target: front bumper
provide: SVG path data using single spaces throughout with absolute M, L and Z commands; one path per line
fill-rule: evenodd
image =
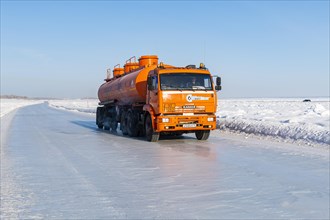
M 209 115 L 193 115 L 189 116 L 185 115 L 166 115 L 158 116 L 156 120 L 156 129 L 154 129 L 158 132 L 169 131 L 171 132 L 176 131 L 184 131 L 186 132 L 200 130 L 212 130 L 216 129 L 216 117 L 213 113 Z

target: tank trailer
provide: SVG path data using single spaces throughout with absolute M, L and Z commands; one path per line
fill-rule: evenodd
M 198 68 L 194 65 L 189 65 L 185 67 L 177 67 L 160 62 L 158 64 L 158 57 L 154 55 L 146 55 L 140 57 L 137 63 L 135 57 L 128 59 L 122 69 L 119 64 L 114 67 L 112 77 L 110 77 L 110 70 L 108 69 L 107 77 L 98 90 L 99 107 L 97 107 L 96 122 L 98 128 L 106 130 L 117 131 L 118 123 L 123 134 L 133 137 L 140 136 L 145 136 L 147 141 L 154 142 L 158 141 L 160 134 L 177 136 L 187 133 L 195 133 L 197 140 L 204 140 L 208 139 L 211 130 L 216 129 L 217 91 L 221 90 L 221 77 L 215 77 L 215 82 L 213 82 L 213 77 L 202 62 Z

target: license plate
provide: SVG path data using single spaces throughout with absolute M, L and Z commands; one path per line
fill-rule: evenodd
M 196 124 L 183 124 L 183 127 L 186 128 L 191 128 L 196 127 Z
M 183 109 L 195 109 L 195 106 L 193 105 L 187 105 L 183 106 Z

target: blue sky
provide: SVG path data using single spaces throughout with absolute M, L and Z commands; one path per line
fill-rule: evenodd
M 329 96 L 329 1 L 154 1 L 1 1 L 1 94 L 13 94 L 34 97 L 51 97 L 64 98 L 97 97 L 97 91 L 105 76 L 106 70 L 119 63 L 123 64 L 129 57 L 155 53 L 165 63 L 182 66 L 204 62 L 212 73 L 223 77 L 223 90 L 219 93 L 220 97 L 228 98 L 235 97 L 304 97 Z

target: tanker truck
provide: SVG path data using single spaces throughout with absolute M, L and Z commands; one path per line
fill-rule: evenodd
M 195 133 L 197 140 L 204 140 L 208 139 L 211 130 L 216 128 L 217 91 L 221 90 L 221 77 L 212 77 L 209 71 L 202 62 L 197 68 L 194 64 L 183 67 L 177 67 L 159 62 L 157 55 L 146 55 L 140 57 L 137 62 L 135 57 L 128 59 L 122 69 L 119 64 L 114 67 L 112 78 L 108 71 L 108 76 L 98 90 L 99 106 L 96 113 L 96 124 L 99 129 L 109 130 L 116 132 L 119 123 L 122 134 L 132 137 L 141 136 L 145 136 L 147 141 L 154 142 L 158 142 L 160 134 L 180 136 L 185 133 Z

